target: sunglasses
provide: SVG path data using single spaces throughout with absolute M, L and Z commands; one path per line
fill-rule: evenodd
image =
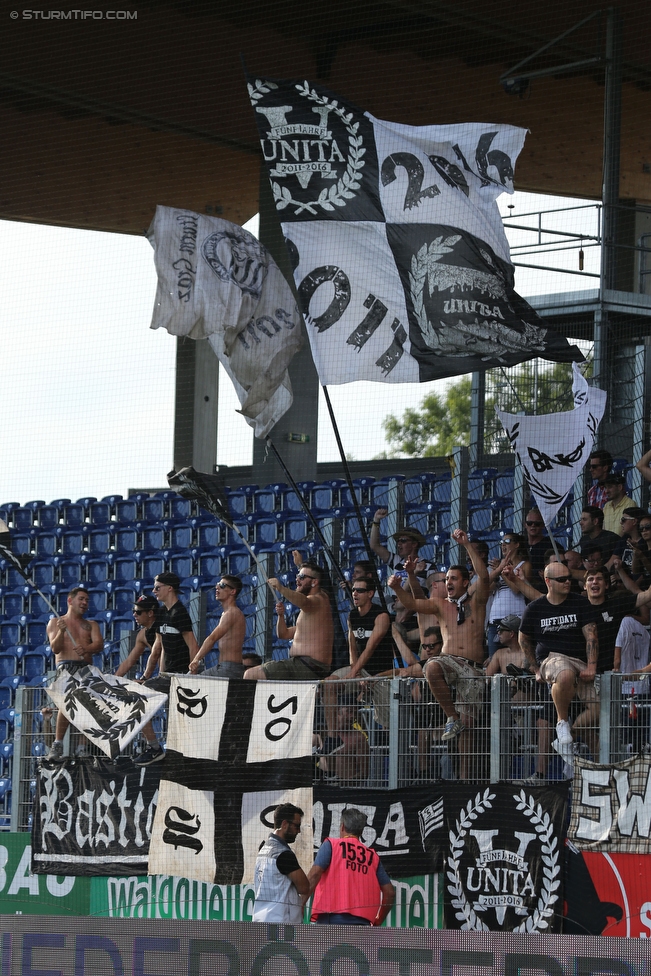
M 641 532 L 642 531 L 647 531 L 651 530 L 651 524 L 640 524 L 639 528 Z
M 431 643 L 422 643 L 421 645 L 422 649 L 426 650 L 430 650 L 442 645 L 443 641 L 438 641 Z
M 134 609 L 133 612 L 136 615 L 140 615 L 146 611 L 142 609 Z
M 306 579 L 315 580 L 316 578 L 303 573 L 299 573 L 296 578 L 300 580 Z
M 503 545 L 507 545 L 512 543 L 514 541 L 513 540 L 508 538 L 504 538 L 501 542 L 500 544 Z
M 550 581 L 560 583 L 564 583 L 572 580 L 572 578 L 569 574 L 556 577 L 544 577 Z
M 620 519 L 620 523 L 624 523 L 626 521 L 631 520 L 636 521 L 635 517 L 627 516 L 623 515 Z
M 544 525 L 543 521 L 538 521 L 526 520 L 525 523 L 527 526 L 534 527 L 539 527 Z
M 413 538 L 411 537 L 401 537 L 396 540 L 398 544 L 399 543 L 404 543 L 413 542 L 417 541 Z
M 233 589 L 233 587 L 229 584 L 222 582 L 218 582 L 220 583 L 216 584 L 216 589 L 224 589 L 228 588 L 229 589 Z
M 370 591 L 367 588 L 353 587 L 352 590 L 353 593 L 365 593 Z
M 153 590 L 154 592 L 158 591 L 167 586 L 166 584 L 158 584 L 154 585 Z

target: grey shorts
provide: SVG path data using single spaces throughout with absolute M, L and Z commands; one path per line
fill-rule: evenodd
M 551 687 L 562 672 L 571 671 L 574 676 L 575 692 L 576 696 L 580 701 L 588 703 L 592 702 L 596 703 L 599 699 L 594 680 L 587 682 L 579 680 L 579 674 L 587 668 L 587 662 L 561 654 L 550 654 L 542 663 L 540 667 L 540 675 Z
M 236 662 L 225 661 L 219 663 L 215 666 L 205 670 L 204 674 L 207 676 L 216 677 L 222 679 L 242 679 L 246 668 L 245 666 Z
M 455 704 L 459 714 L 471 714 L 476 716 L 483 703 L 486 684 L 482 666 L 467 659 L 456 655 L 441 654 L 428 661 L 425 670 L 425 675 L 432 664 L 438 664 L 441 668 L 447 685 L 456 690 Z
M 89 666 L 86 662 L 70 660 L 64 660 L 56 664 L 56 671 L 64 670 L 71 674 L 75 674 L 82 669 Z
M 330 675 L 331 668 L 311 658 L 303 656 L 296 656 L 281 660 L 266 662 L 262 667 L 268 679 L 280 680 L 318 681 Z

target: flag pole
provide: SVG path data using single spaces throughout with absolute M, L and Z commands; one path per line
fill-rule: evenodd
M 558 562 L 561 563 L 562 561 L 560 556 L 560 552 L 556 541 L 551 531 L 550 526 L 546 525 L 547 531 Z
M 330 559 L 335 571 L 342 582 L 348 585 L 347 581 L 332 550 L 324 536 L 318 523 L 310 508 L 278 450 L 271 439 L 267 434 L 265 441 L 268 446 L 272 451 L 278 462 L 282 468 L 293 490 L 297 496 L 303 509 L 311 523 L 319 540 Z
M 369 561 L 373 568 L 374 579 L 383 610 L 388 613 L 386 601 L 377 571 L 374 557 L 355 491 L 351 474 L 333 409 L 326 384 L 321 384 L 336 440 L 346 479 L 348 485 L 363 541 Z

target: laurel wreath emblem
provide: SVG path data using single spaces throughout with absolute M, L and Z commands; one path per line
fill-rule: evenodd
M 253 84 L 247 83 L 248 94 L 251 102 L 254 107 L 260 99 L 272 89 L 277 89 L 278 85 L 274 82 L 257 79 Z
M 460 239 L 460 235 L 454 235 L 443 240 L 443 237 L 438 237 L 428 245 L 424 243 L 417 253 L 413 255 L 409 277 L 413 307 L 425 341 L 432 349 L 439 345 L 438 335 L 429 321 L 424 302 L 424 287 L 428 274 L 430 264 L 440 259 L 444 255 L 453 251 L 455 245 Z
M 353 113 L 347 113 L 336 100 L 330 100 L 318 94 L 307 82 L 295 86 L 299 94 L 313 102 L 326 107 L 341 119 L 348 133 L 349 151 L 346 171 L 337 182 L 322 190 L 317 199 L 305 202 L 294 199 L 288 187 L 282 186 L 276 181 L 271 181 L 272 190 L 277 209 L 281 210 L 293 205 L 296 216 L 306 210 L 317 217 L 317 206 L 326 211 L 334 211 L 336 207 L 344 207 L 347 200 L 353 199 L 361 183 L 361 171 L 365 165 L 364 156 L 366 152 L 362 145 L 363 139 L 358 133 L 359 123 L 352 123 Z
M 523 790 L 513 795 L 517 808 L 527 816 L 540 838 L 543 866 L 543 879 L 541 892 L 535 910 L 512 932 L 519 933 L 529 933 L 549 928 L 548 919 L 554 915 L 552 906 L 558 899 L 557 890 L 560 884 L 559 876 L 560 870 L 557 840 L 553 835 L 553 826 L 551 818 L 533 798 Z M 492 808 L 491 802 L 495 797 L 488 788 L 482 793 L 476 794 L 474 801 L 470 801 L 455 823 L 456 832 L 451 830 L 449 836 L 451 853 L 448 858 L 448 890 L 452 896 L 451 903 L 456 910 L 455 918 L 463 923 L 461 929 L 480 931 L 490 931 L 488 925 L 479 917 L 466 897 L 460 875 L 460 862 L 468 830 L 472 823 L 479 815 Z

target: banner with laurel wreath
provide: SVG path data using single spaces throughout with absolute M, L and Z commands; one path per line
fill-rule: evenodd
M 510 931 L 522 933 L 560 932 L 563 909 L 562 887 L 566 812 L 568 793 L 567 784 L 550 785 L 543 788 L 500 783 L 487 785 L 456 784 L 445 792 L 444 805 L 447 834 L 447 865 L 445 869 L 445 905 L 446 927 L 471 931 Z
M 307 81 L 277 81 L 249 78 L 248 92 L 255 114 L 275 204 L 284 232 L 313 355 L 322 384 L 338 384 L 358 380 L 417 382 L 499 366 L 508 366 L 538 356 L 556 361 L 582 360 L 580 351 L 548 327 L 516 292 L 510 254 L 496 200 L 502 192 L 513 192 L 513 169 L 524 142 L 525 130 L 508 125 L 468 124 L 415 127 L 382 121 Z

